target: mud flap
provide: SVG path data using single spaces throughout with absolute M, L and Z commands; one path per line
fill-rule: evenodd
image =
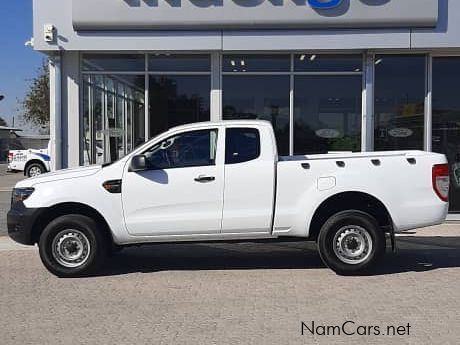
M 393 253 L 396 252 L 396 239 L 395 232 L 393 226 L 386 226 L 382 228 L 384 229 L 383 230 L 387 236 L 386 237 L 387 240 L 390 239 L 391 249 Z M 388 241 L 387 244 L 388 246 Z
M 392 228 L 391 226 L 389 231 L 391 246 L 393 254 L 394 253 L 396 252 L 396 242 L 395 233 L 393 227 Z

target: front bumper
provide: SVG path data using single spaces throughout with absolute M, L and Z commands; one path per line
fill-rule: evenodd
M 21 202 L 16 202 L 11 208 L 7 215 L 7 221 L 8 233 L 11 238 L 15 241 L 22 244 L 29 245 L 33 245 L 35 241 L 33 237 L 33 228 L 36 221 L 40 215 L 43 211 L 43 208 L 28 208 Z

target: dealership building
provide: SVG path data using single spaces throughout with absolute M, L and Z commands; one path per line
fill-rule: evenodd
M 460 212 L 460 1 L 455 0 L 46 0 L 34 0 L 34 48 L 50 58 L 51 122 L 52 162 L 55 169 L 108 162 L 124 156 L 144 141 L 173 126 L 193 122 L 226 119 L 264 119 L 272 122 L 277 137 L 279 153 L 283 155 L 322 153 L 336 151 L 425 150 L 445 153 L 451 164 L 451 217 Z

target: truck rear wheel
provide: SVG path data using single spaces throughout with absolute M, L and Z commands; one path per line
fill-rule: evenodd
M 39 250 L 41 259 L 46 268 L 52 273 L 60 277 L 75 277 L 84 276 L 96 272 L 101 266 L 108 253 L 108 244 L 105 237 L 97 228 L 96 222 L 91 218 L 81 215 L 64 215 L 50 222 L 41 235 L 39 242 Z
M 356 210 L 349 210 L 340 212 L 332 216 L 325 222 L 320 231 L 317 244 L 320 255 L 324 263 L 338 274 L 347 275 L 365 273 L 372 269 L 383 255 L 385 251 L 385 234 L 379 226 L 375 218 L 364 212 Z
M 33 163 L 29 165 L 28 165 L 26 169 L 26 176 L 29 177 L 33 177 L 38 176 L 46 172 L 46 170 L 42 163 Z

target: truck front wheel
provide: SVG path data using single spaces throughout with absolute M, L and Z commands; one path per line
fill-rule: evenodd
M 47 225 L 40 237 L 39 244 L 39 250 L 41 259 L 46 268 L 52 273 L 60 277 L 74 277 L 85 276 L 95 272 L 100 268 L 108 252 L 108 244 L 106 239 L 100 231 L 98 231 L 96 222 L 92 219 L 86 216 L 74 214 L 76 215 L 66 215 L 56 218 Z
M 332 216 L 325 222 L 320 231 L 317 244 L 320 255 L 324 263 L 338 274 L 347 275 L 365 273 L 375 266 L 385 251 L 385 234 L 379 226 L 375 218 L 364 212 L 356 210 L 349 210 L 340 212 Z
M 38 176 L 46 172 L 46 170 L 42 163 L 33 163 L 29 165 L 28 165 L 26 169 L 25 173 L 27 177 L 33 177 Z

